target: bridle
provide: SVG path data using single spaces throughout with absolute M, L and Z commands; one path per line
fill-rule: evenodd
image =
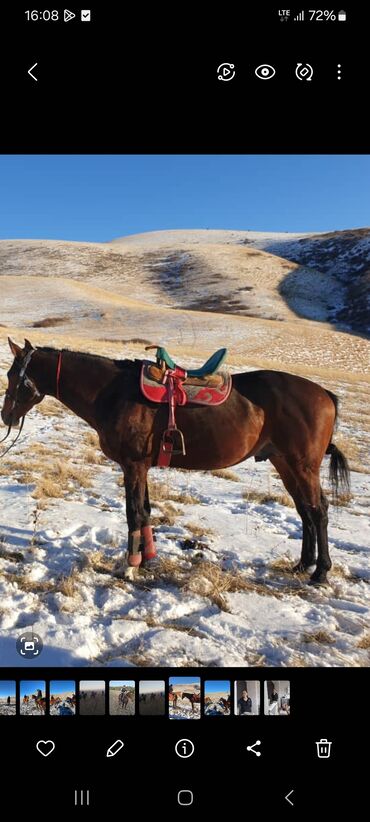
M 42 396 L 36 387 L 35 383 L 26 376 L 26 371 L 32 356 L 36 349 L 30 349 L 24 358 L 19 372 L 17 384 L 13 396 L 7 391 L 4 396 L 11 401 L 11 406 L 10 410 L 11 416 L 11 421 L 8 427 L 8 430 L 6 434 L 0 441 L 0 443 L 4 442 L 8 437 L 12 427 L 12 417 L 15 407 L 18 402 L 18 392 L 22 385 L 29 387 L 32 389 L 31 399 Z M 22 431 L 23 425 L 24 425 L 25 415 L 21 418 L 21 424 L 17 435 L 13 441 L 1 455 L 1 459 L 11 449 L 18 439 Z

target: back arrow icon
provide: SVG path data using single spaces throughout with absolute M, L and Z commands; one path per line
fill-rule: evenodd
M 36 81 L 38 81 L 38 78 L 32 74 L 33 69 L 38 65 L 37 61 L 28 71 L 28 74 Z
M 293 806 L 294 806 L 294 804 L 289 798 L 294 791 L 294 789 L 292 789 L 285 797 L 286 800 Z

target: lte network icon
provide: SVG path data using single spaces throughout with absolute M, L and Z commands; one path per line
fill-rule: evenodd
M 67 9 L 64 9 L 64 22 L 68 22 L 76 17 L 75 13 L 74 13 Z

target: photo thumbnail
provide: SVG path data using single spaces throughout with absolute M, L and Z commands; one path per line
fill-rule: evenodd
M 74 716 L 76 713 L 76 684 L 74 681 L 52 680 L 50 683 L 50 716 Z
M 169 702 L 169 715 L 170 719 L 200 719 L 201 687 L 200 678 L 184 677 L 171 677 L 169 680 L 169 692 L 168 696 Z
M 165 682 L 162 680 L 141 680 L 139 683 L 139 714 L 144 716 L 147 715 L 165 715 Z
M 20 715 L 45 715 L 46 711 L 46 685 L 45 681 L 39 680 L 24 680 L 20 682 Z
M 229 716 L 231 712 L 231 690 L 230 681 L 218 681 L 206 680 L 204 684 L 204 716 Z
M 111 680 L 109 683 L 109 711 L 110 715 L 134 716 L 135 712 L 135 681 L 131 680 Z
M 79 682 L 79 711 L 80 715 L 105 715 L 105 681 L 94 681 L 84 680 Z
M 290 716 L 290 681 L 273 681 L 269 680 L 264 682 L 264 714 L 270 716 Z
M 15 681 L 9 680 L 0 680 L 0 716 L 11 715 L 16 715 L 16 685 Z
M 260 681 L 250 681 L 238 680 L 235 684 L 235 714 L 239 716 L 243 716 L 260 715 Z

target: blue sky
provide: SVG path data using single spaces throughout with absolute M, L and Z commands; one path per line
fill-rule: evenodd
M 188 228 L 212 228 L 267 231 L 322 231 L 365 226 L 370 224 L 369 203 L 370 155 L 70 155 L 0 155 L 0 239 L 54 239 L 104 242 L 123 235 L 156 230 Z
M 64 693 L 75 693 L 76 689 L 75 682 L 73 681 L 50 681 L 50 694 L 55 696 L 56 695 Z
M 16 693 L 16 686 L 15 681 L 0 681 L 0 698 L 6 698 L 9 696 L 15 697 Z
M 39 680 L 34 681 L 20 681 L 20 696 L 22 699 L 24 695 L 32 696 L 31 695 L 36 693 L 39 688 L 42 692 L 43 696 L 45 696 L 45 689 L 46 685 L 45 681 Z
M 111 680 L 109 684 L 109 686 L 114 688 L 126 686 L 127 687 L 134 687 L 135 689 L 135 681 L 129 680 L 118 680 L 120 681 L 115 680 Z
M 230 692 L 230 681 L 205 681 L 205 695 L 208 695 L 214 693 L 226 692 L 228 695 Z
M 200 685 L 200 678 L 195 677 L 170 677 L 169 682 L 170 684 L 175 685 Z

